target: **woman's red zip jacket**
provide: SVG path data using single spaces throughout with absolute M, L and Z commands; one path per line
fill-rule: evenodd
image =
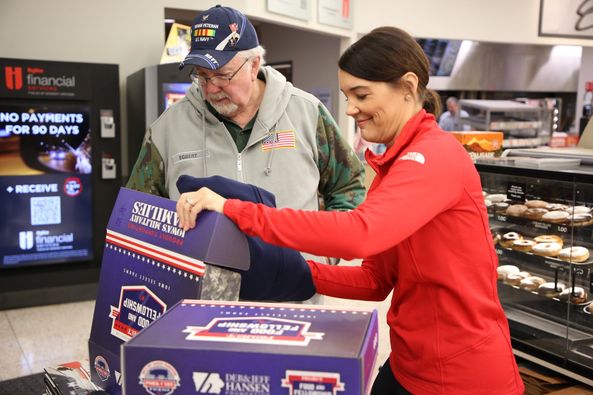
M 382 156 L 367 152 L 367 161 L 377 173 L 365 201 L 355 210 L 348 212 L 309 212 L 286 209 L 278 210 L 238 200 L 227 200 L 223 211 L 247 234 L 258 236 L 268 242 L 319 255 L 365 259 L 360 267 L 339 267 L 309 261 L 317 292 L 335 297 L 366 300 L 384 300 L 393 289 L 391 305 L 387 315 L 391 345 L 390 363 L 397 380 L 413 394 L 522 394 L 524 389 L 511 348 L 508 324 L 497 294 L 497 258 L 493 245 L 479 176 L 469 156 L 460 143 L 437 126 L 434 116 L 422 110 L 407 122 L 394 144 Z

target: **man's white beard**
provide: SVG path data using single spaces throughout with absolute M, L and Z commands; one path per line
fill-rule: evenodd
M 218 113 L 226 117 L 230 117 L 236 114 L 238 109 L 238 105 L 231 102 L 229 96 L 224 93 L 223 91 L 218 94 L 210 95 L 208 102 Z M 219 100 L 224 98 L 229 99 L 229 102 L 223 104 L 219 103 L 215 103 L 214 100 Z

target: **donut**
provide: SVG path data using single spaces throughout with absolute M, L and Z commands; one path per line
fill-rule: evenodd
M 571 214 L 590 214 L 591 212 L 591 208 L 584 206 L 576 206 L 572 207 L 569 207 L 565 210 Z
M 582 214 L 575 214 L 571 215 L 566 219 L 565 223 L 572 226 L 583 226 L 590 225 L 593 221 L 593 215 L 584 213 L 580 213 Z
M 511 265 L 503 265 L 496 268 L 498 276 L 499 281 L 500 280 L 504 280 L 508 274 L 512 273 L 516 273 L 520 272 L 519 268 L 517 266 Z
M 535 245 L 537 244 L 536 242 L 532 240 L 523 239 L 519 239 L 513 241 L 511 248 L 518 251 L 525 252 L 530 252 Z
M 485 199 L 489 200 L 493 203 L 497 203 L 505 201 L 507 198 L 506 194 L 488 194 L 490 195 L 486 195 Z
M 581 304 L 587 301 L 587 294 L 585 290 L 581 287 L 577 287 L 571 288 L 570 287 L 563 290 L 558 296 L 559 300 L 566 301 L 570 300 L 570 303 L 577 304 Z
M 501 238 L 501 235 L 495 230 L 491 228 L 490 230 L 492 237 L 493 241 L 493 245 L 499 244 L 498 243 Z
M 524 289 L 528 291 L 534 291 L 538 289 L 540 285 L 541 285 L 547 282 L 543 279 L 543 278 L 535 276 L 531 276 L 524 279 L 520 281 L 520 285 L 519 283 L 520 288 Z
M 532 275 L 528 272 L 523 271 L 515 273 L 510 273 L 504 278 L 504 282 L 507 284 L 511 285 L 518 286 L 520 285 L 521 281 L 531 276 Z
M 564 211 L 557 210 L 555 211 L 550 211 L 542 215 L 541 220 L 543 221 L 557 223 L 561 223 L 565 221 L 570 215 L 568 212 Z
M 562 247 L 563 243 L 563 242 L 562 238 L 556 235 L 541 235 L 534 238 L 534 240 L 538 243 L 557 243 L 561 245 Z
M 500 245 L 505 248 L 511 248 L 514 241 L 516 240 L 523 239 L 523 236 L 515 232 L 509 232 L 504 234 L 503 234 L 499 242 Z
M 576 246 L 571 247 L 560 250 L 558 256 L 563 261 L 580 263 L 584 262 L 589 258 L 590 254 L 588 249 L 584 247 Z
M 550 203 L 552 204 L 548 204 L 545 208 L 550 211 L 565 210 L 569 208 L 570 207 L 564 204 L 554 203 Z
M 537 255 L 553 257 L 557 256 L 562 248 L 561 244 L 554 242 L 547 243 L 538 243 L 532 248 L 532 252 Z
M 562 291 L 564 291 L 566 287 L 563 283 L 559 282 L 558 283 L 552 282 L 546 282 L 538 287 L 537 289 L 537 293 L 551 298 L 558 297 Z
M 511 205 L 507 208 L 506 213 L 506 215 L 519 217 L 523 215 L 523 214 L 528 208 L 527 206 L 519 204 L 514 204 L 516 205 Z
M 529 208 L 545 208 L 547 207 L 549 203 L 545 201 L 541 200 L 527 200 L 525 203 L 525 205 Z
M 524 212 L 523 215 L 526 218 L 533 220 L 540 220 L 544 214 L 545 214 L 549 211 L 544 208 L 530 208 Z
M 507 210 L 509 206 L 509 204 L 505 202 L 499 202 L 497 203 L 493 203 L 494 212 L 497 213 L 506 213 Z

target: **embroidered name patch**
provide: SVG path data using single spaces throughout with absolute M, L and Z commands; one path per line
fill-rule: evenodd
M 424 164 L 425 163 L 425 159 L 424 155 L 418 152 L 408 152 L 403 156 L 398 159 L 401 160 L 408 160 L 415 161 L 419 163 Z
M 173 163 L 176 164 L 183 161 L 194 160 L 200 159 L 204 157 L 209 157 L 210 155 L 208 150 L 197 150 L 195 151 L 191 151 L 183 152 L 172 155 L 171 159 L 172 159 Z
M 296 136 L 294 131 L 279 131 L 274 133 L 270 133 L 262 142 L 262 151 L 267 151 L 271 149 L 288 148 L 296 148 Z

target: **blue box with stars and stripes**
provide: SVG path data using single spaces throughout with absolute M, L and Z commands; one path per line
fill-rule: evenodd
M 333 306 L 274 303 L 183 300 L 171 309 L 152 325 L 122 346 L 123 394 L 161 394 L 184 395 L 209 394 L 232 395 L 363 395 L 370 391 L 377 354 L 378 340 L 377 309 Z
M 89 344 L 90 371 L 93 382 L 112 394 L 121 393 L 120 347 L 157 319 L 183 298 L 193 298 L 217 300 L 237 300 L 240 289 L 240 275 L 237 270 L 247 270 L 251 262 L 246 238 L 230 220 L 224 216 L 213 212 L 202 212 L 197 219 L 197 227 L 186 232 L 180 228 L 174 201 L 121 187 L 107 227 L 100 277 Z

